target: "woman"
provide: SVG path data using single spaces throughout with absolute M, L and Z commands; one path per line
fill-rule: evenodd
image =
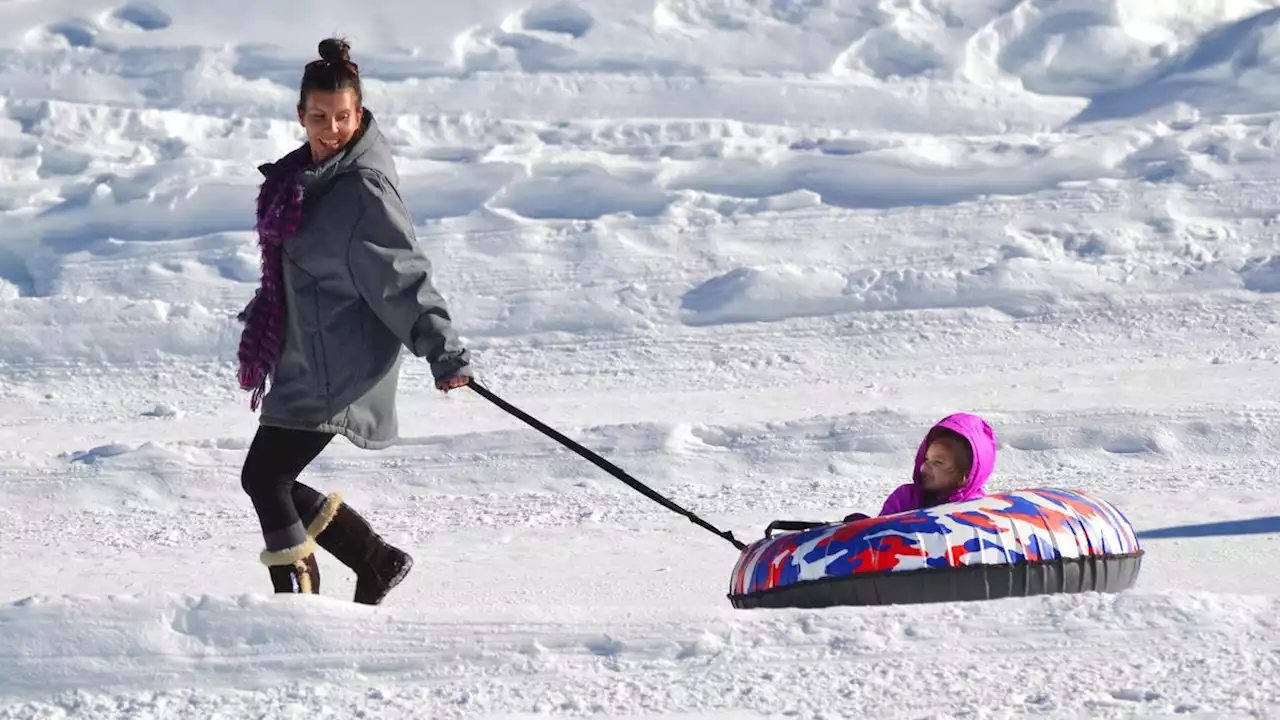
M 956 413 L 941 420 L 930 429 L 918 449 L 912 483 L 901 485 L 886 499 L 880 512 L 881 516 L 974 499 L 985 496 L 985 485 L 994 468 L 997 452 L 996 439 L 991 425 L 979 416 L 966 413 Z M 864 513 L 854 513 L 843 518 L 845 522 L 868 518 Z
M 295 480 L 337 434 L 361 448 L 380 449 L 392 444 L 398 432 L 395 403 L 401 346 L 428 360 L 438 389 L 447 392 L 470 381 L 469 354 L 460 344 L 445 303 L 430 279 L 430 263 L 415 240 L 411 218 L 397 191 L 398 178 L 389 147 L 371 113 L 363 107 L 358 66 L 350 60 L 348 43 L 330 38 L 320 43 L 320 58 L 305 66 L 297 113 L 308 142 L 276 162 L 259 167 L 265 178 L 259 193 L 257 229 L 262 256 L 262 280 L 253 300 L 240 315 L 245 324 L 239 350 L 241 388 L 251 391 L 250 408 L 261 409 L 260 425 L 242 469 L 242 487 L 252 500 L 265 540 L 261 555 L 276 592 L 319 593 L 320 575 L 314 554 L 317 543 L 357 573 L 355 602 L 377 604 L 411 569 L 412 557 L 385 542 L 335 492 L 327 497 Z

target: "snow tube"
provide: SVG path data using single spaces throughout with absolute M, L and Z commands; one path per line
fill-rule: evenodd
M 1130 522 L 1111 504 L 1080 492 L 1054 489 L 1029 489 L 913 511 L 840 523 L 831 523 L 761 539 L 744 549 L 733 571 L 728 596 L 734 608 L 803 608 L 966 601 L 1058 593 L 1117 592 L 1132 588 L 1139 573 L 1143 553 Z

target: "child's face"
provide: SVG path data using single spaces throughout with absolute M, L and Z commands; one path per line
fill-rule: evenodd
M 934 493 L 953 492 L 961 487 L 965 480 L 958 467 L 957 459 L 948 445 L 937 442 L 933 442 L 927 447 L 925 460 L 920 469 L 925 489 Z

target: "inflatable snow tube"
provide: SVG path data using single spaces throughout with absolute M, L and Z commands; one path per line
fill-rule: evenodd
M 819 526 L 758 540 L 742 552 L 731 577 L 729 598 L 734 608 L 804 608 L 967 601 L 1059 593 L 1118 592 L 1132 588 L 1139 573 L 1143 553 L 1130 522 L 1111 504 L 1072 490 L 1030 489 L 885 516 Z

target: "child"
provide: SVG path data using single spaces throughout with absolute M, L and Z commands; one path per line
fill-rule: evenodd
M 912 483 L 900 486 L 887 498 L 880 512 L 881 516 L 974 499 L 985 496 L 984 486 L 994 467 L 997 453 L 996 438 L 990 425 L 979 416 L 966 413 L 957 413 L 942 419 L 927 434 L 918 449 Z M 844 522 L 868 518 L 864 513 L 854 513 L 844 518 Z

